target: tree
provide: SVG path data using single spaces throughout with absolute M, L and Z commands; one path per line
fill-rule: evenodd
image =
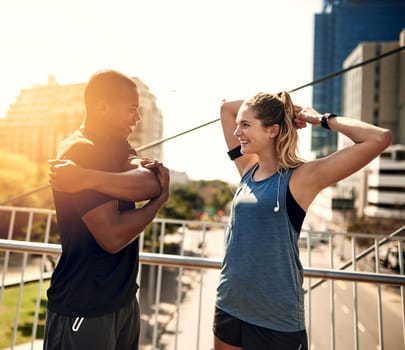
M 53 208 L 52 194 L 50 188 L 42 186 L 48 183 L 47 175 L 48 169 L 48 165 L 44 163 L 37 163 L 31 161 L 23 155 L 1 151 L 0 156 L 2 160 L 2 165 L 0 169 L 0 203 L 13 206 L 26 207 Z M 14 239 L 25 236 L 24 230 L 27 223 L 28 213 L 18 213 L 15 219 L 13 235 Z M 0 212 L 0 238 L 6 238 L 8 230 L 9 216 L 9 212 Z M 19 197 L 21 194 L 29 193 L 39 187 L 45 188 L 45 190 L 35 191 L 30 195 Z M 36 220 L 33 224 L 37 224 Z
M 2 160 L 2 165 L 0 169 L 0 202 L 4 202 L 22 194 L 27 193 L 48 183 L 47 172 L 48 174 L 48 165 L 45 163 L 37 163 L 30 160 L 23 155 L 1 151 L 0 156 Z M 40 207 L 50 207 L 52 202 L 51 192 L 49 188 L 47 191 L 38 191 L 29 196 L 22 197 L 6 204 L 11 204 L 17 206 Z

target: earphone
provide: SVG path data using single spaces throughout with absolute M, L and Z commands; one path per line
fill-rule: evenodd
M 280 211 L 279 198 L 279 194 L 280 184 L 281 176 L 279 173 L 278 181 L 277 192 L 277 196 L 276 205 L 273 209 L 274 214 L 275 213 L 278 213 Z

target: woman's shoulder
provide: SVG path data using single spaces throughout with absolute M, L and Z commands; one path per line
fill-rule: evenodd
M 252 165 L 252 166 L 248 168 L 244 174 L 242 174 L 241 178 L 241 182 L 245 182 L 247 179 L 251 177 L 251 176 L 258 166 L 258 162 Z

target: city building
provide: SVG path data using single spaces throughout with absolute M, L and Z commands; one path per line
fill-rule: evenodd
M 367 202 L 364 210 L 364 214 L 369 217 L 405 219 L 405 145 L 394 145 L 390 147 L 370 164 L 367 179 Z
M 401 219 L 405 219 L 405 52 L 402 51 L 366 65 L 349 71 L 343 75 L 343 115 L 390 129 L 393 134 L 393 144 L 369 165 L 335 185 L 324 190 L 315 200 L 311 207 L 311 212 L 317 216 L 317 222 L 332 222 L 344 226 L 354 219 L 364 216 Z M 405 46 L 405 29 L 400 34 L 399 41 L 365 42 L 359 44 L 348 56 L 344 61 L 343 68 L 349 67 L 374 57 L 379 54 Z M 351 144 L 350 140 L 342 135 L 338 136 L 338 145 L 339 149 Z
M 62 85 L 58 84 L 54 76 L 49 76 L 47 85 L 34 85 L 30 88 L 22 90 L 15 103 L 11 104 L 5 118 L 0 119 L 0 149 L 5 151 L 22 154 L 35 161 L 45 161 L 55 156 L 58 143 L 81 125 L 85 113 L 82 96 L 85 83 Z M 146 145 L 163 138 L 163 122 L 161 113 L 157 106 L 155 97 L 141 80 L 137 78 L 132 78 L 138 87 L 141 119 L 133 133 L 129 138 L 129 142 L 136 148 Z M 140 155 L 155 159 L 162 159 L 162 144 L 140 151 Z
M 369 41 L 390 41 L 397 40 L 398 34 L 405 26 L 405 0 L 324 0 L 322 13 L 315 14 L 313 75 L 314 81 L 327 75 L 341 70 L 344 60 L 349 54 L 360 42 Z M 332 112 L 336 114 L 342 114 L 342 76 L 337 76 L 313 85 L 313 107 L 321 112 Z M 318 157 L 336 151 L 338 134 L 317 128 L 312 128 L 311 149 Z
M 392 146 L 372 163 L 369 167 L 363 169 L 344 181 L 339 185 L 342 191 L 354 193 L 357 216 L 367 215 L 368 216 L 405 218 L 405 166 L 403 156 L 405 145 L 405 52 L 402 51 L 346 73 L 343 79 L 343 114 L 348 117 L 356 117 L 366 122 L 390 129 L 393 134 Z M 405 46 L 405 30 L 401 31 L 399 41 L 377 42 L 365 42 L 358 45 L 345 60 L 343 67 L 346 68 L 397 48 Z M 344 147 L 349 140 L 339 135 L 338 142 L 339 148 Z

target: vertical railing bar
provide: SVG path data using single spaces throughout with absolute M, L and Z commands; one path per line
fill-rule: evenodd
M 141 263 L 139 263 L 137 278 L 136 280 L 137 284 L 139 287 L 140 289 L 142 278 L 142 270 L 143 264 Z M 139 243 L 138 241 L 139 247 L 139 251 L 143 251 L 144 245 L 144 236 L 145 232 L 143 230 L 139 236 Z M 138 299 L 138 304 L 139 302 L 140 294 L 140 290 L 137 296 L 136 296 Z
M 377 283 L 377 300 L 378 318 L 378 322 L 379 344 L 379 350 L 384 350 L 384 346 L 383 327 L 383 321 L 382 306 L 381 285 Z M 376 273 L 380 273 L 380 266 L 379 259 L 380 261 L 379 248 L 379 243 L 377 239 L 374 240 L 375 244 L 375 267 Z
M 312 332 L 312 310 L 311 312 L 312 306 L 312 291 L 310 287 L 311 285 L 311 278 L 308 278 L 307 283 L 308 281 L 308 347 L 311 348 L 311 342 L 312 336 L 311 338 Z M 307 263 L 308 267 L 311 267 L 311 250 L 307 249 Z M 308 235 L 310 236 L 311 232 L 309 231 Z
M 161 292 L 162 272 L 162 265 L 159 265 L 158 268 L 157 281 L 155 298 L 155 302 L 154 323 L 153 330 L 152 347 L 154 350 L 157 349 L 158 327 L 158 317 L 160 309 L 160 296 Z M 163 254 L 164 248 L 164 238 L 165 226 L 165 222 L 164 220 L 161 224 L 160 240 L 159 253 Z
M 353 314 L 354 320 L 354 344 L 355 350 L 359 350 L 359 345 L 358 324 L 358 302 L 357 283 L 353 281 L 353 298 L 354 316 Z M 356 239 L 353 235 L 352 238 L 352 242 L 351 246 L 352 254 L 353 267 L 353 271 L 357 271 L 357 262 L 355 258 L 356 256 Z
M 199 350 L 200 346 L 200 341 L 201 321 L 202 300 L 203 287 L 204 279 L 204 270 L 200 268 L 200 276 L 199 297 L 198 316 L 197 325 L 197 329 L 196 346 L 196 350 Z M 204 224 L 202 230 L 203 228 L 203 236 L 201 245 L 202 245 L 201 253 L 201 257 L 204 257 L 205 251 L 205 245 L 207 228 L 205 224 Z
M 38 283 L 38 290 L 37 294 L 36 303 L 32 333 L 32 337 L 31 350 L 33 350 L 36 337 L 39 317 L 40 305 L 41 298 L 42 292 L 44 273 L 46 258 L 46 254 L 42 254 L 40 268 L 40 277 Z M 50 234 L 52 219 L 52 213 L 47 213 L 47 221 L 45 230 L 44 243 L 48 243 Z
M 404 259 L 403 260 L 404 253 L 404 248 L 403 244 L 404 244 L 403 240 L 398 240 L 398 249 L 399 269 L 399 273 L 403 276 L 405 272 Z M 401 285 L 400 288 L 401 292 L 402 310 L 402 320 L 403 328 L 402 326 L 403 331 L 403 335 L 404 347 L 405 349 L 405 289 L 404 285 Z
M 150 265 L 149 268 L 148 284 L 147 295 L 147 305 L 152 305 L 153 301 L 153 291 L 155 291 L 156 275 L 156 265 Z M 156 244 L 157 228 L 159 224 L 157 222 L 153 222 L 152 227 L 151 251 L 153 253 L 157 252 L 156 251 Z
M 5 253 L 5 257 L 4 261 L 2 277 L 2 285 L 1 283 L 2 288 L 0 288 L 0 304 L 2 303 L 3 291 L 5 288 L 5 280 L 7 273 L 9 261 L 10 253 L 11 252 L 7 250 Z M 13 235 L 15 221 L 16 211 L 12 210 L 10 214 L 10 221 L 8 229 L 8 233 L 7 237 L 10 241 L 12 238 L 12 233 Z
M 331 350 L 335 350 L 335 314 L 334 293 L 334 280 L 330 280 L 330 297 L 331 317 Z M 333 240 L 330 240 L 329 244 L 330 260 L 330 268 L 332 269 L 334 268 L 333 249 Z
M 16 309 L 16 314 L 14 322 L 13 334 L 12 339 L 12 348 L 15 346 L 17 329 L 18 329 L 19 315 L 23 293 L 24 283 L 24 278 L 26 266 L 27 264 L 28 254 L 26 251 L 23 255 L 22 268 L 20 284 L 19 289 L 17 302 Z M 29 242 L 32 228 L 33 215 L 33 211 L 30 211 L 29 213 L 27 229 L 26 236 L 26 241 Z
M 153 293 L 156 293 L 156 277 L 157 265 L 149 265 L 148 281 L 147 292 L 146 296 L 147 300 L 146 305 L 151 308 L 154 303 L 155 297 Z M 157 231 L 159 228 L 158 226 L 162 224 L 153 220 L 152 225 L 151 250 L 152 253 L 156 253 Z M 152 338 L 153 336 L 154 325 L 153 321 L 154 313 L 148 310 L 148 314 L 149 320 L 147 331 L 148 336 L 150 336 L 150 331 L 152 331 Z
M 175 343 L 174 350 L 177 350 L 178 346 L 178 335 L 179 331 L 180 313 L 181 294 L 182 292 L 182 285 L 183 267 L 179 267 L 178 277 L 176 305 L 176 314 L 177 316 L 175 329 L 176 327 L 175 338 Z M 185 234 L 186 230 L 186 226 L 183 222 L 181 231 L 182 233 L 181 243 L 180 256 L 184 256 Z
M 383 316 L 382 310 L 381 295 L 382 291 L 380 290 L 381 284 L 377 283 L 378 288 L 377 293 L 379 294 L 378 298 L 379 308 L 381 308 L 381 312 L 379 312 L 379 319 L 381 316 L 381 321 L 379 320 L 380 327 L 379 332 L 381 333 L 380 338 L 381 338 L 380 343 L 381 347 L 384 344 L 383 337 L 382 315 Z M 404 332 L 404 346 L 405 344 L 405 305 L 404 290 L 404 286 L 400 286 L 401 290 L 402 306 L 402 320 Z M 403 260 L 401 258 L 401 254 L 403 250 L 402 243 L 403 245 L 403 239 L 398 239 L 399 249 L 399 255 L 400 273 L 403 274 L 404 272 Z M 27 261 L 31 253 L 25 252 L 27 253 L 23 253 L 26 258 L 23 264 L 22 273 L 22 277 L 25 286 L 25 283 L 27 271 Z M 355 291 L 354 295 L 356 309 L 355 316 L 358 320 L 359 317 L 358 308 L 359 307 L 358 300 L 358 293 L 357 282 L 352 282 L 356 284 L 354 287 Z M 333 300 L 333 310 L 332 315 L 333 323 L 335 323 L 335 303 L 333 296 L 334 296 L 334 282 L 332 279 L 332 287 L 333 291 L 331 300 Z M 28 226 L 27 235 L 32 235 L 33 218 Z M 9 234 L 13 234 L 14 227 L 14 223 L 10 222 L 15 220 L 10 218 Z M 378 249 L 378 252 L 376 252 L 376 264 L 379 264 L 379 255 L 378 242 L 376 242 L 374 249 Z M 200 287 L 200 303 L 199 308 L 202 309 L 201 297 L 203 291 L 201 282 Z M 40 276 L 40 283 L 43 278 L 45 271 L 41 266 Z M 20 298 L 18 309 L 22 308 L 21 307 L 21 303 L 23 292 L 20 286 L 21 300 Z M 334 262 L 334 258 L 332 253 L 331 255 L 331 264 L 333 269 Z M 356 322 L 356 326 L 355 328 L 358 336 L 359 322 Z M 30 216 L 36 214 L 36 211 L 34 209 L 30 212 Z M 357 250 L 356 245 L 352 243 L 352 250 Z M 334 250 L 333 244 L 331 244 L 331 240 L 329 240 L 329 244 L 332 245 L 331 252 Z M 309 253 L 308 260 L 309 258 L 309 264 L 311 264 L 311 258 Z M 12 216 L 16 214 L 16 211 L 11 211 Z M 377 265 L 376 269 L 378 274 L 380 268 Z M 201 336 L 200 331 L 200 325 L 198 326 L 199 332 L 198 336 Z M 41 260 L 41 265 L 42 267 L 45 260 Z M 333 333 L 335 333 L 335 324 L 333 326 Z M 226 231 L 223 236 L 226 240 Z M 160 277 L 160 284 L 162 283 L 162 277 Z M 201 316 L 201 311 L 199 311 L 199 319 Z M 335 343 L 335 335 L 333 335 L 333 340 Z M 354 266 L 355 272 L 358 267 Z M 158 308 L 158 315 L 160 312 L 160 308 Z M 204 240 L 206 236 L 204 231 Z M 160 292 L 159 293 L 159 302 L 160 300 Z M 161 291 L 162 285 L 160 285 L 160 289 Z M 5 252 L 10 253 L 9 250 Z M 201 274 L 203 271 L 201 268 Z M 205 244 L 202 245 L 205 247 Z M 309 247 L 311 246 L 309 243 Z M 162 240 L 161 245 L 162 247 Z M 164 235 L 164 229 L 163 232 Z M 163 242 L 164 245 L 164 239 Z

